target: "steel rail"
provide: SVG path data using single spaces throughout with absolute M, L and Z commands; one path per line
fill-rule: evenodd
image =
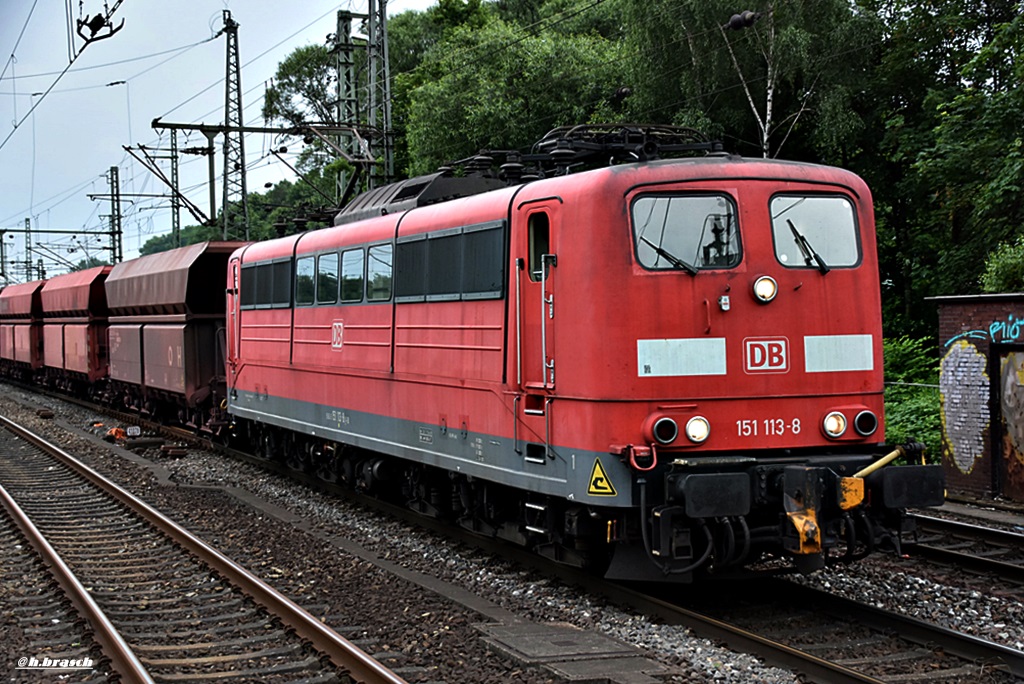
M 914 618 L 902 615 L 816 589 L 789 582 L 776 582 L 772 589 L 776 596 L 788 596 L 791 602 L 804 605 L 813 605 L 816 611 L 823 611 L 847 619 L 851 618 L 870 627 L 898 634 L 902 638 L 930 648 L 940 647 L 946 652 L 972 662 L 984 662 L 1003 669 L 1018 677 L 1024 677 L 1024 651 L 999 644 Z
M 753 654 L 773 666 L 797 671 L 806 677 L 803 681 L 824 684 L 884 684 L 884 681 L 712 617 L 607 580 L 571 566 L 554 564 L 527 550 L 459 528 L 395 505 L 348 492 L 347 496 L 377 510 L 422 528 L 511 560 L 519 564 L 606 598 L 615 604 L 627 605 L 647 615 L 659 618 L 668 624 L 684 626 L 701 637 L 717 641 L 738 652 Z M 291 473 L 295 479 L 328 491 L 338 491 L 337 486 L 315 481 L 311 476 Z M 266 461 L 251 461 L 268 465 Z
M 331 660 L 334 665 L 348 671 L 354 680 L 367 684 L 407 684 L 405 680 L 379 663 L 349 641 L 326 626 L 288 598 L 282 595 L 247 570 L 219 552 L 130 493 L 79 461 L 65 451 L 5 417 L 0 415 L 0 425 L 53 456 L 98 487 L 120 501 L 220 574 L 224 578 L 236 584 L 251 598 L 274 615 Z
M 981 573 L 993 573 L 1004 579 L 1024 583 L 1024 562 L 1016 563 L 1001 560 L 983 555 L 946 548 L 927 542 L 907 542 L 907 547 L 916 551 L 922 556 Z M 923 515 L 913 515 L 919 530 L 940 534 L 955 536 L 965 541 L 978 542 L 1004 547 L 1021 553 L 1024 548 L 1024 535 L 1003 530 Z
M 39 554 L 79 614 L 88 621 L 94 632 L 94 637 L 123 683 L 128 684 L 153 684 L 153 680 L 130 647 L 61 557 L 7 491 L 0 485 L 0 501 L 26 538 Z

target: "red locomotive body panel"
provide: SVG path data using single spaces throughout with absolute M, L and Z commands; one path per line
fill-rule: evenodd
M 549 211 L 550 249 L 559 259 L 549 274 L 545 296 L 553 299 L 556 315 L 540 317 L 540 285 L 521 275 L 525 303 L 522 327 L 524 392 L 586 398 L 556 424 L 589 450 L 603 451 L 611 444 L 644 442 L 639 429 L 649 415 L 665 414 L 681 424 L 694 415 L 705 415 L 713 430 L 700 446 L 679 442 L 665 448 L 699 448 L 700 452 L 817 446 L 826 441 L 818 426 L 829 410 L 848 405 L 882 414 L 881 319 L 869 191 L 859 178 L 835 169 L 751 161 L 733 162 L 722 160 L 691 165 L 655 163 L 642 168 L 621 167 L 608 170 L 601 191 L 593 178 L 583 187 L 570 176 L 544 189 L 565 201 Z M 682 269 L 651 270 L 640 264 L 624 211 L 641 197 L 712 196 L 723 196 L 738 205 L 743 257 L 733 268 L 690 274 Z M 826 275 L 815 269 L 787 267 L 776 259 L 768 204 L 780 191 L 780 171 L 787 195 L 844 198 L 857 207 L 856 222 L 861 252 L 855 268 L 832 268 Z M 758 302 L 751 292 L 755 278 L 770 275 L 778 284 L 778 296 L 768 304 Z M 526 215 L 517 232 L 513 217 L 513 253 L 527 254 Z M 755 363 L 768 347 L 784 350 L 775 367 Z M 540 349 L 541 325 L 547 327 L 547 358 Z M 543 380 L 544 361 L 553 365 L 554 382 Z M 852 355 L 848 367 L 837 354 Z M 882 441 L 880 426 L 870 441 Z
M 681 425 L 697 414 L 707 419 L 713 429 L 699 446 L 682 438 L 657 448 L 684 453 L 815 447 L 827 443 L 819 425 L 829 411 L 882 413 L 880 306 L 869 191 L 860 179 L 847 172 L 802 164 L 721 159 L 617 167 L 493 192 L 381 218 L 248 247 L 240 255 L 243 272 L 263 267 L 267 273 L 290 258 L 394 239 L 397 251 L 395 301 L 377 304 L 295 307 L 293 329 L 285 292 L 279 306 L 241 307 L 239 343 L 233 343 L 236 389 L 443 427 L 455 425 L 490 436 L 605 453 L 613 446 L 652 443 L 643 426 L 663 416 Z M 634 202 L 661 196 L 719 197 L 737 206 L 744 258 L 730 268 L 702 270 L 694 276 L 682 269 L 650 269 L 640 263 L 629 211 Z M 421 277 L 400 255 L 405 245 L 442 245 L 455 228 L 505 222 L 511 217 L 504 297 L 480 300 L 418 292 L 405 296 L 401 278 Z M 834 197 L 854 208 L 856 263 L 824 274 L 813 268 L 794 268 L 777 260 L 768 208 L 781 189 L 787 196 Z M 554 256 L 545 279 L 536 276 L 540 254 L 531 254 L 531 223 L 543 217 L 545 247 Z M 778 283 L 778 298 L 765 305 L 752 295 L 753 280 L 768 274 Z M 850 431 L 843 439 L 867 444 L 882 441 L 881 425 L 868 439 Z M 774 366 L 754 363 L 768 352 L 779 355 Z M 849 368 L 836 354 L 851 356 Z

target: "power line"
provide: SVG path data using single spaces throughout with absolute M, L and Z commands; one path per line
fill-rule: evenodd
M 17 61 L 15 55 L 36 7 L 38 0 L 34 0 L 31 8 L 17 39 L 6 64 L 3 71 L 0 74 L 0 79 L 1 81 L 9 66 Z

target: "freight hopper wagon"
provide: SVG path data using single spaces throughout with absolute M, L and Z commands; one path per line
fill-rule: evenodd
M 37 373 L 43 367 L 42 334 L 42 307 L 40 293 L 45 281 L 39 280 L 26 283 L 9 285 L 0 292 L 0 367 L 5 377 L 27 382 L 32 381 Z
M 95 395 L 102 392 L 108 372 L 107 343 L 107 306 L 104 284 L 113 267 L 101 266 L 54 277 L 46 281 L 41 290 L 44 384 L 74 395 Z
M 881 314 L 871 195 L 861 178 L 836 168 L 720 155 L 656 160 L 660 144 L 674 145 L 673 133 L 628 129 L 560 132 L 531 157 L 555 162 L 555 175 L 501 188 L 470 173 L 463 179 L 440 173 L 389 186 L 356 198 L 329 229 L 251 245 L 233 254 L 228 275 L 228 377 L 230 410 L 263 453 L 458 522 L 476 531 L 515 540 L 560 561 L 603 567 L 612 578 L 683 580 L 781 558 L 805 572 L 835 560 L 851 561 L 882 544 L 896 545 L 904 526 L 902 508 L 942 503 L 942 475 L 939 466 L 883 465 L 884 445 Z M 567 174 L 566 169 L 596 153 L 633 162 Z M 504 164 L 505 174 L 522 173 L 524 159 Z
M 206 242 L 139 258 L 115 265 L 106 280 L 107 304 L 110 312 L 109 327 L 110 398 L 115 405 L 199 429 L 219 430 L 222 424 L 218 419 L 224 397 L 224 357 L 223 348 L 224 302 L 223 276 L 227 268 L 227 259 L 238 243 Z

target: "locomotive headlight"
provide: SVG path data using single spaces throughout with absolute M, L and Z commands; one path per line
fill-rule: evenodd
M 767 303 L 772 301 L 776 296 L 778 289 L 776 281 L 769 276 L 760 276 L 755 281 L 753 287 L 753 292 L 756 299 L 761 303 Z
M 668 417 L 661 417 L 653 425 L 652 433 L 655 440 L 662 445 L 666 445 L 671 444 L 675 440 L 679 433 L 676 421 Z
M 823 429 L 826 435 L 831 438 L 839 438 L 845 433 L 847 426 L 847 421 L 845 415 L 839 412 L 831 412 L 823 419 Z
M 703 442 L 708 438 L 710 431 L 710 425 L 707 419 L 701 416 L 694 416 L 688 420 L 685 430 L 688 438 L 693 442 L 698 444 Z
M 863 410 L 854 418 L 854 427 L 858 434 L 866 437 L 871 435 L 877 430 L 879 423 L 877 416 L 871 410 Z

